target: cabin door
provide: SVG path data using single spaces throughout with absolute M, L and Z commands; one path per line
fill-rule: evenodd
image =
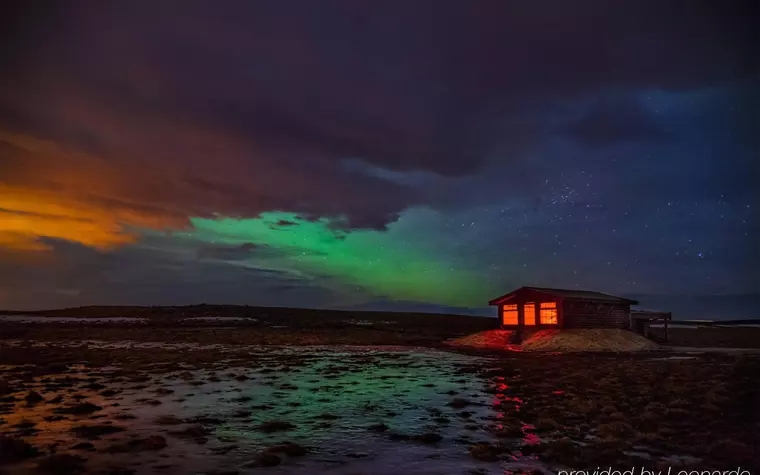
M 536 326 L 536 303 L 525 303 L 523 307 L 524 323 L 525 326 Z

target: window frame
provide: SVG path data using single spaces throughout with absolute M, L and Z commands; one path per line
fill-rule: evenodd
M 559 325 L 559 304 L 555 301 L 550 302 L 541 302 L 539 305 L 539 309 L 538 320 L 540 325 L 544 325 L 548 326 L 553 325 Z M 547 316 L 545 312 L 550 312 Z
M 536 310 L 537 310 L 536 306 L 536 302 L 527 302 L 523 303 L 523 307 L 524 325 L 532 327 L 538 326 L 539 322 L 537 316 Z M 530 323 L 529 317 L 530 313 L 528 311 L 528 307 L 532 307 L 532 323 Z
M 507 326 L 515 326 L 519 325 L 519 310 L 517 304 L 502 304 L 501 319 L 502 325 Z M 514 322 L 507 323 L 505 316 L 506 316 L 508 312 L 510 314 L 514 313 Z

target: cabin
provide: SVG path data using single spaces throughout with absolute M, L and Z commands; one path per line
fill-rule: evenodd
M 631 305 L 638 305 L 637 301 L 598 292 L 534 287 L 522 287 L 490 301 L 489 305 L 497 307 L 501 327 L 505 329 L 583 328 L 609 328 L 630 329 L 632 324 L 631 319 Z

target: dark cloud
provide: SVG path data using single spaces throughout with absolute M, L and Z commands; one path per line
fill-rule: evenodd
M 271 4 L 231 1 L 222 8 L 207 1 L 153 3 L 139 1 L 120 6 L 95 2 L 53 2 L 47 11 L 36 5 L 10 11 L 24 26 L 8 31 L 13 67 L 5 68 L 0 108 L 15 128 L 106 161 L 101 167 L 110 169 L 96 193 L 140 207 L 150 203 L 167 219 L 180 223 L 182 214 L 249 216 L 275 209 L 343 218 L 346 227 L 382 229 L 407 207 L 423 200 L 413 189 L 378 177 L 348 173 L 339 164 L 344 158 L 359 157 L 376 166 L 395 171 L 423 170 L 453 178 L 479 171 L 489 151 L 515 133 L 503 117 L 517 117 L 548 99 L 580 95 L 603 88 L 692 88 L 745 76 L 757 70 L 750 53 L 752 32 L 746 4 L 738 2 L 703 3 L 647 2 L 620 6 L 597 0 L 572 6 L 560 1 L 514 4 L 498 2 L 390 2 L 367 4 L 342 1 L 323 2 L 318 8 L 308 2 L 288 1 Z M 40 178 L 50 161 L 66 161 L 70 171 L 89 167 L 79 155 L 61 158 L 27 154 L 14 180 L 22 186 L 91 188 L 93 178 L 69 173 L 66 180 Z M 594 141 L 629 136 L 619 118 L 605 129 L 594 121 L 607 117 L 603 114 L 580 128 L 580 136 Z M 519 160 L 511 146 L 507 161 Z
M 481 307 L 477 308 L 448 306 L 431 303 L 423 302 L 396 300 L 388 298 L 382 298 L 361 303 L 361 304 L 345 306 L 339 308 L 346 310 L 389 312 L 408 312 L 429 313 L 450 314 L 480 316 L 491 316 L 493 313 L 491 309 Z M 391 319 L 394 317 L 390 316 L 387 318 Z
M 271 226 L 278 227 L 285 227 L 296 226 L 300 223 L 298 223 L 294 221 L 283 219 L 281 219 L 277 221 Z
M 285 0 L 276 2 L 138 1 L 124 3 L 87 1 L 3 2 L 0 48 L 5 67 L 0 72 L 0 234 L 2 291 L 21 306 L 38 302 L 187 302 L 188 298 L 211 301 L 282 303 L 268 293 L 272 288 L 305 305 L 331 305 L 349 295 L 379 303 L 372 291 L 286 272 L 279 261 L 251 268 L 246 257 L 286 261 L 291 249 L 187 244 L 178 236 L 191 229 L 190 217 L 259 217 L 265 211 L 291 212 L 300 218 L 269 224 L 295 234 L 295 223 L 328 218 L 338 240 L 358 229 L 387 231 L 393 222 L 420 229 L 408 239 L 452 250 L 440 259 L 458 260 L 507 286 L 578 283 L 588 287 L 646 281 L 650 286 L 699 284 L 703 290 L 729 280 L 744 289 L 758 272 L 748 264 L 758 227 L 748 205 L 757 203 L 757 99 L 756 2 L 742 1 L 542 2 L 456 1 L 374 2 Z M 714 256 L 692 273 L 694 261 L 674 257 L 682 241 L 701 236 Z M 398 220 L 411 207 L 428 205 L 441 214 L 439 222 L 409 225 Z M 171 243 L 149 241 L 146 230 L 179 231 Z M 658 210 L 677 200 L 683 220 Z M 642 263 L 632 271 L 625 262 Z
M 670 136 L 661 125 L 657 123 L 652 115 L 645 110 L 639 102 L 633 99 L 603 99 L 594 104 L 581 119 L 569 125 L 566 130 L 572 138 L 587 146 L 603 146 L 628 142 L 664 141 Z
M 261 247 L 251 243 L 244 243 L 239 245 L 223 245 L 205 244 L 198 247 L 197 253 L 198 259 L 212 259 L 233 261 L 238 260 L 244 260 L 250 258 L 255 251 Z
M 166 252 L 167 246 L 176 251 L 176 245 L 168 238 L 149 239 L 150 246 L 131 246 L 107 253 L 98 252 L 82 245 L 56 240 L 48 240 L 54 251 L 37 257 L 35 262 L 5 259 L 0 252 L 0 297 L 2 308 L 21 309 L 57 308 L 85 305 L 161 305 L 209 303 L 271 306 L 284 304 L 271 290 L 277 288 L 289 288 L 288 297 L 293 299 L 293 306 L 319 305 L 325 307 L 340 301 L 344 297 L 337 292 L 335 283 L 322 278 L 296 274 L 287 270 L 260 266 L 243 266 L 221 260 L 196 259 L 194 253 Z

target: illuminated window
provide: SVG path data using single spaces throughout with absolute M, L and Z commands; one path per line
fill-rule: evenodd
M 540 303 L 540 313 L 539 317 L 541 325 L 555 325 L 558 323 L 557 316 L 557 309 L 556 302 L 547 302 L 543 303 Z
M 536 318 L 535 303 L 525 303 L 524 306 L 524 324 L 527 326 L 532 326 L 536 325 Z
M 503 312 L 502 316 L 504 325 L 518 325 L 518 310 L 516 304 L 509 305 L 503 305 Z

